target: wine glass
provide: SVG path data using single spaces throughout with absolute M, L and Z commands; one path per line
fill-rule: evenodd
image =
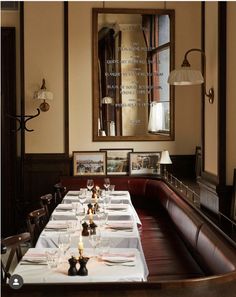
M 108 191 L 110 184 L 110 179 L 108 178 L 104 178 L 104 186 L 106 190 L 107 191 Z
M 99 245 L 101 241 L 101 234 L 98 228 L 97 227 L 96 234 L 94 234 L 90 232 L 89 237 L 89 241 L 91 245 L 93 248 L 94 257 L 96 258 L 97 255 L 96 250 L 96 249 Z
M 59 235 L 58 242 L 58 246 L 63 255 L 65 255 L 70 246 L 71 240 L 71 235 L 66 233 L 62 233 Z
M 87 182 L 87 187 L 90 192 L 94 186 L 94 182 L 93 179 L 88 179 Z
M 79 197 L 80 204 L 82 205 L 82 209 L 84 212 L 84 204 L 87 199 L 86 194 L 87 193 L 82 193 Z

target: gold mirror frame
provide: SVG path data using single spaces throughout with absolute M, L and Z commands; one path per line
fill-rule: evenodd
M 98 134 L 99 128 L 99 112 L 100 108 L 99 103 L 99 95 L 98 72 L 99 67 L 98 62 L 98 14 L 129 14 L 152 15 L 169 15 L 170 21 L 170 72 L 174 67 L 174 45 L 174 30 L 175 14 L 174 10 L 164 9 L 123 9 L 97 8 L 93 8 L 92 15 L 92 52 L 93 60 L 92 67 L 93 77 L 92 81 L 93 89 L 93 141 L 173 141 L 174 139 L 174 90 L 173 86 L 170 86 L 170 104 L 169 108 L 170 112 L 169 119 L 169 125 L 170 129 L 168 133 L 164 134 L 165 133 L 155 134 L 152 133 L 144 135 L 124 136 L 102 136 Z

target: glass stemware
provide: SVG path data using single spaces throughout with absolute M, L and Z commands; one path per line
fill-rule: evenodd
M 92 190 L 94 186 L 94 182 L 93 179 L 88 179 L 87 182 L 87 187 L 90 192 Z
M 104 178 L 104 186 L 107 192 L 108 188 L 109 190 L 110 183 L 110 179 L 108 178 Z
M 71 235 L 67 233 L 68 234 L 64 233 L 62 233 L 59 235 L 58 242 L 58 246 L 63 255 L 65 255 L 70 246 L 71 240 Z
M 94 234 L 90 232 L 89 237 L 89 241 L 91 245 L 93 248 L 94 257 L 96 258 L 97 256 L 97 250 L 96 250 L 99 245 L 101 241 L 101 234 L 99 229 L 97 227 L 96 234 Z

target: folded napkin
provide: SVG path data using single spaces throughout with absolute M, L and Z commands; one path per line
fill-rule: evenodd
M 46 264 L 47 259 L 45 253 L 34 253 L 28 252 L 30 253 L 26 253 L 22 259 L 23 262 L 38 263 L 43 263 L 45 262 Z
M 131 222 L 118 222 L 116 223 L 109 223 L 107 226 L 107 228 L 117 230 L 132 230 L 133 228 L 133 223 Z
M 64 222 L 49 221 L 45 228 L 46 229 L 67 229 L 68 227 L 68 223 Z
M 78 196 L 82 193 L 79 191 L 70 191 L 65 195 L 68 196 Z
M 131 253 L 106 253 L 108 254 L 103 254 L 100 259 L 103 261 L 113 263 L 119 263 L 134 262 L 136 257 L 135 258 L 135 254 Z
M 112 204 L 107 206 L 107 210 L 115 210 L 113 211 L 127 210 L 128 206 L 126 203 L 126 205 L 120 204 Z
M 115 196 L 126 196 L 127 194 L 127 192 L 121 191 L 113 191 L 115 192 L 110 192 L 110 194 L 108 195 Z
M 57 205 L 56 210 L 72 210 L 72 204 L 58 204 L 58 207 Z

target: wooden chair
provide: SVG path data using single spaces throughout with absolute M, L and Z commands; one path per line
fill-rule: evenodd
M 11 267 L 14 256 L 16 255 L 17 262 L 21 261 L 22 255 L 22 248 L 21 244 L 23 243 L 30 242 L 31 240 L 31 236 L 29 232 L 14 235 L 6 238 L 1 241 L 1 254 L 6 254 L 7 250 L 10 249 L 9 255 L 8 257 L 5 266 L 2 261 L 1 259 L 1 278 L 2 282 L 6 283 L 7 278 L 10 278 L 11 275 L 9 271 Z
M 56 205 L 60 203 L 61 203 L 62 200 L 66 192 L 66 187 L 63 187 L 61 183 L 58 183 L 54 185 L 54 197 L 55 203 Z
M 52 203 L 53 205 L 53 198 L 52 194 L 47 194 L 40 197 L 40 203 L 41 207 L 45 209 L 47 216 L 48 220 L 50 218 L 52 207 L 53 209 Z
M 32 246 L 36 246 L 35 245 L 39 236 L 41 232 L 45 226 L 48 220 L 47 214 L 45 210 L 45 208 L 40 208 L 29 213 L 27 217 L 27 223 L 28 231 L 30 232 L 31 236 L 31 240 Z

